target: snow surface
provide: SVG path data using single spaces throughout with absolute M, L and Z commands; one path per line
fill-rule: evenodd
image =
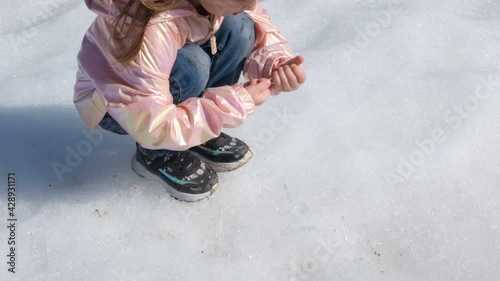
M 270 0 L 263 2 L 298 52 L 305 57 L 309 81 L 297 92 L 283 94 L 263 105 L 243 126 L 227 131 L 249 142 L 256 154 L 250 163 L 236 172 L 221 175 L 222 187 L 210 199 L 193 204 L 179 202 L 168 196 L 159 184 L 144 181 L 131 171 L 129 163 L 135 144 L 130 138 L 106 133 L 92 135 L 95 146 L 84 134 L 84 127 L 71 102 L 79 43 L 94 17 L 80 0 L 8 0 L 0 8 L 0 134 L 0 280 L 104 280 L 108 281 L 213 280 L 360 280 L 436 281 L 449 280 L 500 280 L 500 48 L 500 5 L 494 0 L 400 0 L 314 0 L 310 1 Z M 10 171 L 16 173 L 16 274 L 8 273 L 7 175 Z M 75 166 L 59 180 L 52 166 L 56 162 Z M 80 162 L 67 156 L 78 149 L 85 154 Z

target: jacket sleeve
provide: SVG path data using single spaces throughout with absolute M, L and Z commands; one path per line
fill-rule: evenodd
M 245 62 L 244 69 L 244 75 L 247 79 L 270 78 L 273 68 L 277 66 L 279 59 L 284 58 L 293 58 L 293 52 L 288 42 L 281 34 L 279 30 L 271 21 L 271 17 L 267 11 L 258 4 L 257 5 L 254 11 L 246 11 L 247 15 L 255 22 L 255 28 L 256 38 L 254 50 Z
M 106 69 L 101 66 L 92 66 L 101 59 L 91 47 L 80 63 L 87 64 L 84 68 L 93 71 L 90 75 L 110 115 L 143 147 L 153 149 L 185 150 L 219 135 L 223 127 L 234 127 L 239 125 L 254 111 L 255 105 L 249 93 L 239 84 L 229 86 L 207 89 L 202 97 L 189 99 L 177 105 L 173 104 L 173 99 L 169 89 L 169 76 L 182 38 L 175 24 L 170 22 L 149 26 L 146 30 L 143 46 L 138 56 L 130 66 L 125 67 L 116 62 L 108 64 L 110 69 Z M 111 54 L 103 53 L 102 56 L 109 58 Z
M 119 11 L 116 5 L 110 5 L 110 0 L 85 0 L 85 2 L 89 10 L 90 10 L 101 16 L 106 17 L 113 17 L 118 15 Z

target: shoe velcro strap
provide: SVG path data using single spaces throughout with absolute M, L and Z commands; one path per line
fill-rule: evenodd
M 157 170 L 165 166 L 164 156 L 155 159 L 152 163 L 148 165 L 151 169 L 156 170 Z

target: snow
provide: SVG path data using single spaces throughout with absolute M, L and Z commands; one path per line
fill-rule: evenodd
M 264 104 L 243 126 L 226 131 L 250 143 L 255 153 L 253 160 L 240 170 L 220 175 L 222 187 L 207 200 L 192 204 L 172 200 L 159 184 L 142 180 L 129 169 L 134 143 L 130 138 L 106 133 L 87 133 L 72 104 L 72 90 L 76 69 L 76 56 L 84 33 L 94 17 L 80 0 L 10 1 L 0 11 L 0 80 L 0 178 L 0 280 L 109 280 L 113 281 L 206 280 L 408 280 L 497 280 L 500 273 L 500 112 L 500 32 L 500 4 L 491 0 L 450 0 L 434 1 L 362 0 L 265 1 L 261 4 L 273 12 L 274 21 L 304 58 L 309 81 L 298 91 L 281 95 Z M 8 273 L 7 182 L 8 173 L 16 174 L 16 274 Z M 54 162 L 71 166 L 71 171 L 58 176 L 53 169 Z

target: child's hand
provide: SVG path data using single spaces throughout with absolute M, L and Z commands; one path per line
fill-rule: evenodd
M 302 56 L 298 56 L 289 60 L 279 63 L 277 68 L 272 71 L 272 79 L 273 85 L 270 89 L 275 93 L 292 91 L 298 89 L 300 85 L 304 83 L 307 77 L 305 73 L 302 69 L 300 65 L 304 62 L 304 58 Z
M 252 98 L 256 106 L 257 106 L 265 102 L 269 97 L 271 93 L 270 89 L 271 83 L 272 82 L 268 79 L 263 78 L 259 79 L 254 79 L 247 82 L 243 85 L 246 90 L 248 91 Z

